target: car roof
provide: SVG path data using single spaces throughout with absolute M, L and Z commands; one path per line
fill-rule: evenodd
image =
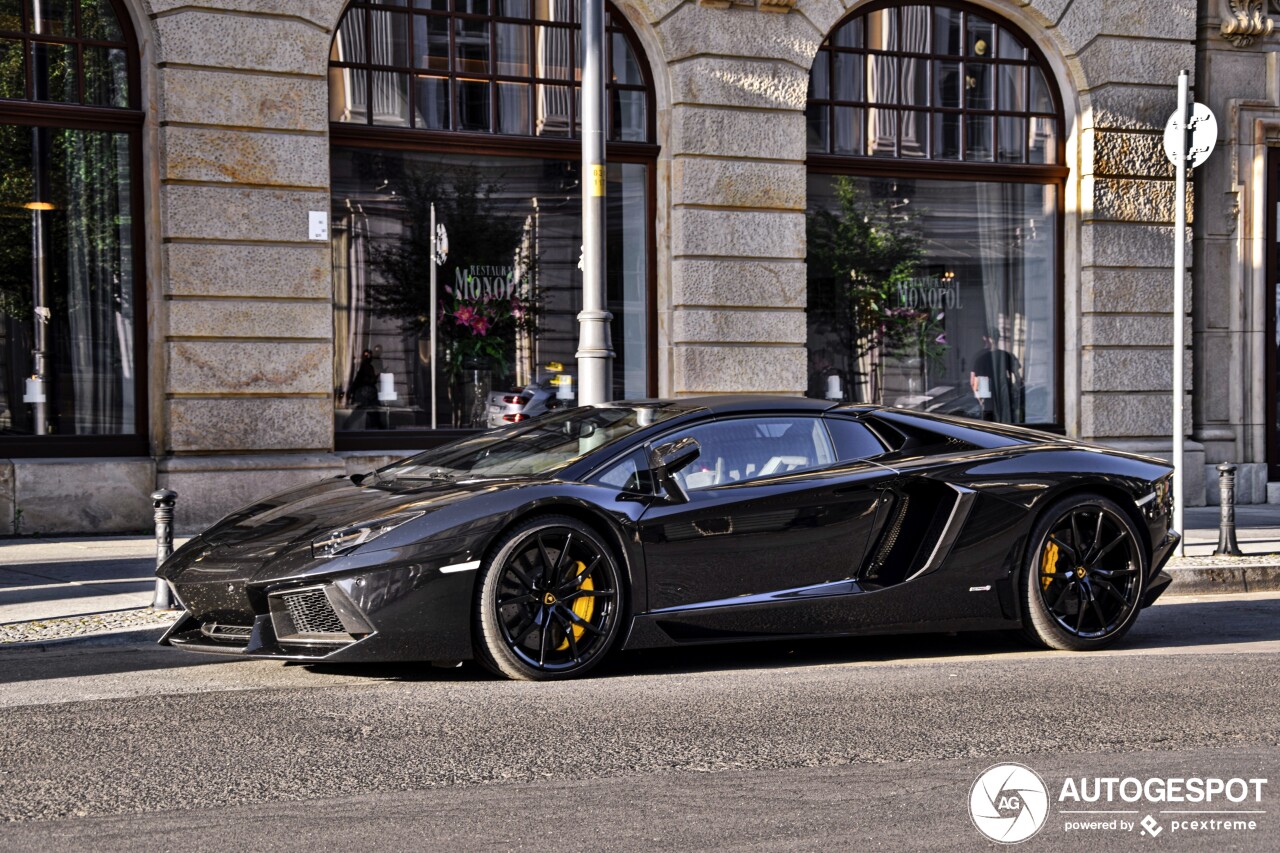
M 613 405 L 650 405 L 660 403 L 691 410 L 703 409 L 715 414 L 732 414 L 750 412 L 766 413 L 775 412 L 807 412 L 820 413 L 835 408 L 840 403 L 798 396 L 734 394 L 709 395 L 651 400 L 616 401 Z

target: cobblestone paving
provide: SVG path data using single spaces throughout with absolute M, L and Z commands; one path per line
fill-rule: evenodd
M 134 628 L 144 628 L 171 624 L 177 616 L 177 611 L 156 611 L 149 608 L 135 609 L 65 618 L 37 620 L 0 625 L 0 645 L 68 639 Z

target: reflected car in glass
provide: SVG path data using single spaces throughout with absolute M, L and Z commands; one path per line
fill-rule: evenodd
M 295 488 L 237 511 L 186 543 L 160 567 L 185 611 L 160 642 L 194 651 L 301 662 L 478 661 L 498 674 L 527 680 L 581 676 L 615 650 L 740 641 L 909 632 L 1018 629 L 1038 645 L 1086 651 L 1117 642 L 1171 581 L 1161 569 L 1181 537 L 1171 527 L 1171 469 L 1161 461 L 1015 427 L 885 408 L 800 399 L 743 396 L 623 402 L 561 410 L 454 442 L 372 472 Z

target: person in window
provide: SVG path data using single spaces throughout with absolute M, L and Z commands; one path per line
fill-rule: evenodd
M 359 422 L 363 422 L 366 428 L 384 428 L 382 413 L 377 411 L 378 401 L 378 376 L 373 361 L 373 353 L 366 348 L 361 355 L 361 360 L 348 389 L 347 398 L 348 405 L 354 409 L 344 429 L 356 429 Z
M 971 387 L 982 407 L 982 416 L 984 420 L 1008 423 L 1017 423 L 1023 421 L 1023 393 L 1024 389 L 1021 364 L 1013 354 L 999 347 L 999 332 L 993 329 L 983 334 L 983 351 L 976 356 L 971 374 Z

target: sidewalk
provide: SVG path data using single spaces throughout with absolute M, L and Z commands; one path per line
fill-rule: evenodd
M 103 614 L 134 614 L 150 605 L 154 589 L 155 540 L 141 536 L 6 539 L 0 541 L 0 643 L 5 642 L 4 627 L 21 623 L 94 617 L 81 622 L 79 633 L 91 633 L 95 625 L 110 626 L 119 620 L 101 618 Z M 1186 512 L 1186 558 L 1171 561 L 1169 569 L 1175 580 L 1169 594 L 1233 593 L 1280 589 L 1280 505 L 1239 506 L 1236 511 L 1237 535 L 1244 558 L 1212 558 L 1217 539 L 1218 507 L 1189 508 Z M 136 628 L 138 621 L 131 617 L 128 623 Z M 177 539 L 175 548 L 186 540 Z

